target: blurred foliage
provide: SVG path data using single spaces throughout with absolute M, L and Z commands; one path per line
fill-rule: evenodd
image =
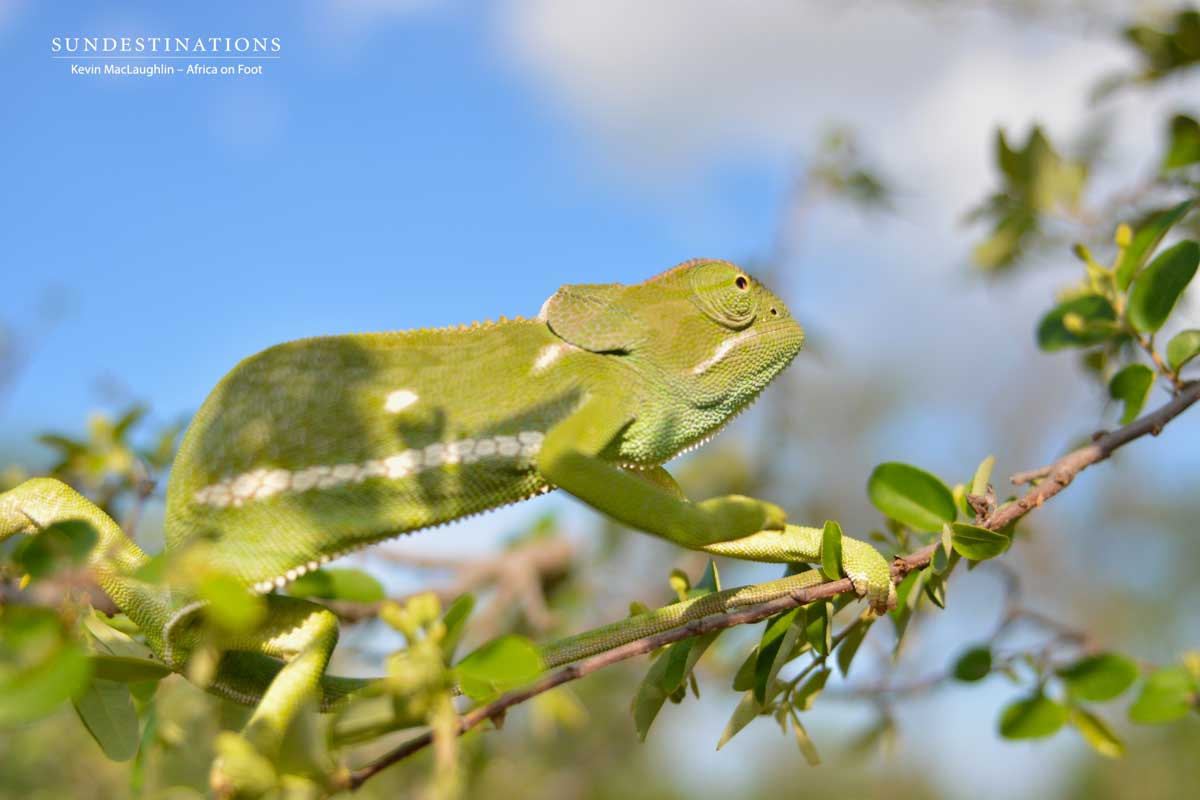
M 1010 145 L 1003 130 L 997 131 L 995 158 L 1004 185 L 968 216 L 969 221 L 985 220 L 992 224 L 992 232 L 973 251 L 973 260 L 984 270 L 998 270 L 1013 267 L 1024 252 L 1040 240 L 1045 217 L 1060 213 L 1069 214 L 1076 210 L 1087 181 L 1088 171 L 1085 164 L 1064 159 L 1055 149 L 1040 127 L 1035 126 L 1029 134 L 1024 146 L 1016 150 Z

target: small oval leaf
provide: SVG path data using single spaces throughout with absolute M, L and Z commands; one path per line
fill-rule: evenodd
M 1196 200 L 1187 200 L 1152 216 L 1139 226 L 1130 244 L 1124 251 L 1115 271 L 1119 288 L 1123 290 L 1127 289 L 1135 277 L 1169 229 L 1186 215 Z
M 46 609 L 13 606 L 5 608 L 0 617 L 0 726 L 24 723 L 51 714 L 65 701 L 85 689 L 89 679 L 90 666 L 83 648 L 72 639 L 57 615 Z
M 1177 372 L 1186 364 L 1200 354 L 1200 330 L 1196 329 L 1181 331 L 1169 341 L 1166 350 L 1167 360 L 1171 369 Z
M 1125 656 L 1115 653 L 1101 653 L 1080 660 L 1064 668 L 1057 670 L 1056 674 L 1062 679 L 1073 697 L 1090 702 L 1101 702 L 1113 699 L 1126 691 L 1136 679 L 1138 672 L 1136 665 Z
M 821 570 L 827 580 L 836 580 L 842 577 L 842 530 L 840 524 L 834 521 L 826 521 L 823 531 L 821 558 Z
M 904 463 L 888 462 L 876 467 L 868 480 L 868 495 L 873 505 L 887 516 L 920 531 L 939 531 L 944 523 L 954 521 L 956 513 L 953 495 L 943 482 L 928 472 Z
M 1171 121 L 1167 152 L 1161 168 L 1165 171 L 1187 166 L 1200 162 L 1200 124 L 1194 118 L 1181 114 L 1176 114 Z
M 1039 324 L 1037 332 L 1037 344 L 1044 351 L 1054 351 L 1070 347 L 1085 347 L 1104 341 L 1115 334 L 1116 313 L 1108 299 L 1098 295 L 1083 295 L 1060 304 L 1045 315 Z M 1068 317 L 1078 320 L 1084 326 L 1082 330 L 1070 330 L 1066 321 Z
M 1154 381 L 1154 371 L 1144 364 L 1134 363 L 1125 367 L 1115 374 L 1109 384 L 1110 396 L 1115 400 L 1121 401 L 1124 407 L 1120 422 L 1125 426 L 1136 419 L 1144 405 Z
M 983 527 L 962 523 L 952 523 L 953 532 L 952 543 L 954 550 L 964 557 L 974 561 L 981 561 L 995 557 L 1006 551 L 1011 543 L 1010 537 Z
M 965 682 L 973 682 L 981 680 L 990 674 L 992 665 L 992 655 L 989 647 L 983 646 L 970 648 L 960 656 L 954 665 L 953 674 L 957 680 Z
M 171 674 L 170 670 L 159 661 L 133 657 L 102 655 L 89 656 L 94 676 L 99 679 L 124 683 L 134 683 L 159 680 Z
M 1124 755 L 1124 745 L 1104 720 L 1081 708 L 1075 708 L 1071 710 L 1070 722 L 1080 733 L 1088 744 L 1101 755 L 1111 758 L 1118 758 Z
M 300 577 L 289 585 L 288 590 L 293 597 L 314 597 L 364 603 L 381 602 L 385 596 L 384 588 L 374 577 L 360 570 L 352 568 L 326 568 L 312 571 Z
M 129 760 L 136 754 L 140 739 L 138 722 L 128 687 L 123 683 L 93 678 L 81 696 L 74 701 L 74 707 L 85 727 L 107 756 L 114 761 L 121 762 Z
M 1065 723 L 1068 717 L 1068 708 L 1039 693 L 1015 702 L 1005 708 L 1000 718 L 999 731 L 1003 737 L 1011 739 L 1026 739 L 1041 738 L 1055 734 Z
M 1143 724 L 1155 724 L 1173 721 L 1184 717 L 1194 707 L 1197 691 L 1196 679 L 1183 667 L 1167 667 L 1156 671 L 1149 676 L 1139 696 L 1129 709 L 1129 717 L 1133 722 Z
M 517 687 L 536 677 L 544 669 L 540 652 L 534 644 L 524 637 L 516 635 L 506 635 L 486 643 L 462 659 L 453 669 L 464 693 L 476 700 L 483 700 Z
M 1200 243 L 1188 240 L 1179 243 L 1163 252 L 1151 262 L 1137 278 L 1130 293 L 1127 316 L 1133 327 L 1142 333 L 1154 333 L 1164 324 L 1178 300 L 1195 274 L 1200 261 Z

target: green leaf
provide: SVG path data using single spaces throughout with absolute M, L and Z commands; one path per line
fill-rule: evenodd
M 809 766 L 819 766 L 821 762 L 820 756 L 806 730 L 794 713 L 791 717 L 792 729 L 798 745 L 805 760 Z
M 1134 722 L 1142 724 L 1155 724 L 1173 721 L 1182 718 L 1196 705 L 1197 693 L 1196 681 L 1189 671 L 1182 667 L 1168 667 L 1157 670 L 1148 677 L 1139 696 L 1129 709 L 1129 717 Z
M 702 576 L 700 581 L 695 587 L 691 596 L 702 596 L 702 595 L 720 591 L 721 586 L 719 574 L 715 561 L 710 559 Z
M 462 691 L 474 700 L 481 701 L 522 685 L 537 677 L 543 671 L 543 662 L 538 648 L 527 638 L 510 634 L 490 641 L 466 656 L 453 669 Z
M 296 597 L 313 597 L 363 603 L 372 603 L 382 601 L 386 595 L 382 585 L 372 576 L 360 570 L 352 568 L 328 568 L 311 571 L 300 577 L 289 585 L 289 594 Z
M 979 646 L 967 650 L 957 660 L 953 668 L 953 675 L 957 680 L 965 682 L 973 682 L 981 680 L 990 674 L 992 666 L 992 656 L 989 646 Z
M 1150 217 L 1138 227 L 1130 245 L 1124 251 L 1115 269 L 1118 285 L 1121 290 L 1126 290 L 1170 228 L 1181 220 L 1191 209 L 1196 200 L 1187 200 Z
M 87 730 L 111 760 L 121 762 L 129 760 L 136 754 L 139 743 L 139 726 L 128 687 L 124 683 L 92 678 L 86 689 L 74 702 L 74 707 Z
M 696 637 L 680 641 L 671 645 L 668 649 L 667 667 L 663 680 L 663 688 L 669 694 L 674 692 L 680 688 L 692 674 L 692 670 L 699 659 L 721 632 L 718 630 Z
M 832 604 L 828 601 L 817 601 L 808 605 L 806 609 L 807 619 L 805 634 L 807 640 L 819 655 L 825 656 L 829 654 L 832 643 Z
M 1007 550 L 1011 543 L 1011 539 L 1006 535 L 981 527 L 964 523 L 953 523 L 952 528 L 953 532 L 952 543 L 954 550 L 967 559 L 978 561 L 989 559 L 998 556 Z
M 755 684 L 755 674 L 759 651 L 756 645 L 749 653 L 735 674 L 732 685 L 733 690 L 741 692 L 753 689 Z
M 1179 243 L 1164 251 L 1151 262 L 1137 278 L 1130 293 L 1127 317 L 1134 328 L 1143 333 L 1153 333 L 1163 325 L 1200 265 L 1200 244 L 1190 239 Z
M 1050 352 L 1070 347 L 1086 347 L 1106 340 L 1115 334 L 1116 313 L 1111 304 L 1106 298 L 1095 294 L 1076 297 L 1059 304 L 1042 318 L 1037 329 L 1037 343 L 1042 350 Z M 1068 318 L 1078 320 L 1083 326 L 1082 330 L 1068 328 Z
M 196 588 L 198 596 L 207 603 L 204 609 L 206 617 L 228 632 L 241 633 L 252 631 L 265 619 L 267 611 L 264 598 L 250 592 L 241 580 L 227 573 L 214 572 L 204 577 Z
M 1167 360 L 1171 369 L 1177 372 L 1190 361 L 1200 354 L 1200 329 L 1192 329 L 1180 332 L 1169 341 L 1166 350 Z
M 718 751 L 741 730 L 763 712 L 763 707 L 756 699 L 753 691 L 748 691 L 742 697 L 734 711 L 717 745 Z
M 82 520 L 66 520 L 49 525 L 37 535 L 25 538 L 14 551 L 13 558 L 19 569 L 36 579 L 50 574 L 60 567 L 76 565 L 83 563 L 97 541 L 97 534 L 92 525 Z
M 672 644 L 656 657 L 640 685 L 632 703 L 632 709 L 636 730 L 640 739 L 644 741 L 653 722 L 667 699 L 684 687 L 699 659 L 722 631 L 714 631 L 704 635 Z
M 65 701 L 83 691 L 89 679 L 90 668 L 84 649 L 74 640 L 55 614 L 47 609 L 0 606 L 0 725 L 11 725 L 27 722 L 51 714 Z
M 1136 665 L 1125 656 L 1115 653 L 1100 653 L 1080 660 L 1055 672 L 1063 680 L 1073 698 L 1091 702 L 1103 702 L 1117 697 L 1126 691 L 1134 682 L 1138 673 Z
M 1024 699 L 1016 701 L 1005 708 L 1000 718 L 999 731 L 1003 737 L 1011 739 L 1026 739 L 1041 738 L 1052 735 L 1060 729 L 1068 718 L 1068 709 L 1040 692 Z
M 915 607 L 915 598 L 919 596 L 914 590 L 922 579 L 922 571 L 912 571 L 896 586 L 897 596 L 897 607 L 887 613 L 892 621 L 896 631 L 896 642 L 893 649 L 893 657 L 898 655 L 903 642 L 905 633 Z
M 467 593 L 461 595 L 454 600 L 443 616 L 443 623 L 445 627 L 445 632 L 440 644 L 444 659 L 448 663 L 452 662 L 455 651 L 465 631 L 466 623 L 475 603 L 473 595 Z
M 988 455 L 979 465 L 973 477 L 971 485 L 970 494 L 978 496 L 986 495 L 990 482 L 991 475 L 995 464 L 995 455 Z
M 93 655 L 89 657 L 94 677 L 105 681 L 127 683 L 137 683 L 147 681 L 157 681 L 172 673 L 162 662 L 148 659 L 106 655 Z
M 943 523 L 953 521 L 956 517 L 953 495 L 943 482 L 931 474 L 913 466 L 896 461 L 878 465 L 869 478 L 867 491 L 872 504 L 887 516 L 920 531 L 939 531 Z
M 1178 114 L 1171 119 L 1168 147 L 1162 165 L 1163 171 L 1179 168 L 1200 162 L 1200 124 L 1194 119 L 1186 115 Z
M 1101 755 L 1111 758 L 1118 758 L 1124 755 L 1125 748 L 1122 742 L 1104 721 L 1085 709 L 1076 707 L 1071 710 L 1070 719 L 1071 724 L 1078 730 L 1088 744 Z
M 1134 363 L 1128 365 L 1115 374 L 1109 384 L 1110 397 L 1123 402 L 1124 408 L 1120 424 L 1125 425 L 1136 419 L 1144 405 L 1154 381 L 1154 371 L 1144 364 Z
M 109 624 L 99 612 L 93 609 L 90 614 L 85 615 L 82 619 L 85 637 L 89 644 L 89 651 L 96 655 L 115 656 L 143 660 L 152 660 L 154 656 L 151 650 L 145 645 L 135 640 L 131 636 Z
M 653 722 L 670 694 L 665 688 L 665 675 L 669 664 L 671 647 L 657 656 L 641 682 L 632 702 L 632 711 L 636 731 L 640 740 L 644 741 Z
M 757 701 L 761 704 L 765 703 L 770 689 L 780 669 L 790 656 L 793 647 L 801 631 L 796 622 L 802 608 L 797 607 L 776 616 L 769 623 L 759 643 L 755 672 L 754 694 Z
M 869 631 L 873 621 L 860 617 L 851 626 L 844 635 L 841 643 L 837 649 L 837 663 L 842 676 L 846 677 L 854 658 L 866 635 Z
M 842 561 L 842 530 L 840 525 L 833 521 L 826 521 L 824 526 L 823 533 L 821 555 L 821 569 L 827 580 L 836 580 L 842 577 L 841 567 Z
M 830 669 L 825 668 L 816 672 L 807 679 L 804 684 L 793 693 L 792 698 L 793 706 L 799 711 L 805 711 L 810 709 L 818 696 L 824 688 L 831 673 Z

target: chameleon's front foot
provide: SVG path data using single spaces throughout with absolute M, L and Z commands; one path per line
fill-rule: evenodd
M 875 548 L 865 542 L 843 537 L 842 542 L 842 570 L 853 583 L 856 594 L 867 599 L 872 613 L 881 616 L 897 606 L 897 595 L 891 576 L 890 564 Z
M 705 517 L 707 543 L 722 542 L 744 538 L 760 531 L 780 531 L 786 526 L 786 513 L 777 505 L 764 501 L 739 495 L 728 495 L 698 502 L 697 507 Z

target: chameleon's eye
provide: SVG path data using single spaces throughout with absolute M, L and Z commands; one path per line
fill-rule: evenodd
M 707 316 L 720 324 L 733 329 L 741 329 L 753 322 L 758 310 L 757 294 L 751 291 L 751 281 L 740 269 L 726 262 L 715 261 L 700 264 L 694 267 L 691 274 L 694 302 Z

